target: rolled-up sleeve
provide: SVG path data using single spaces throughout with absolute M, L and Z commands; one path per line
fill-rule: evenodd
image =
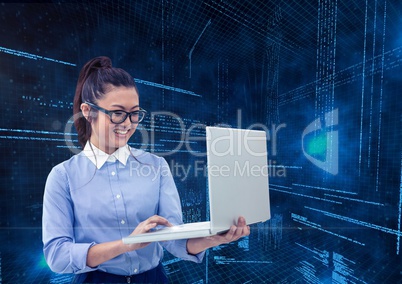
M 42 237 L 44 246 L 43 250 L 46 261 L 52 271 L 59 273 L 83 273 L 97 269 L 86 266 L 87 253 L 90 247 L 96 243 L 74 243 L 74 211 L 69 189 L 69 185 L 67 176 L 61 165 L 53 168 L 48 177 L 46 182 L 43 203 L 42 230 Z
M 163 242 L 163 246 L 171 253 L 177 257 L 187 261 L 193 261 L 191 262 L 201 263 L 203 260 L 205 253 L 205 251 L 202 252 L 196 255 L 189 254 L 187 250 L 187 239 L 182 239 L 184 240 L 179 240 Z

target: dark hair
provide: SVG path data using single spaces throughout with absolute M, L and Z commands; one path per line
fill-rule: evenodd
M 91 124 L 81 113 L 80 107 L 83 102 L 90 102 L 95 104 L 100 99 L 114 87 L 134 87 L 138 93 L 133 77 L 128 73 L 122 69 L 112 67 L 112 61 L 107 57 L 101 56 L 92 59 L 83 66 L 80 72 L 76 88 L 73 104 L 73 113 L 75 118 L 74 123 L 78 136 L 78 140 L 83 148 L 91 135 Z

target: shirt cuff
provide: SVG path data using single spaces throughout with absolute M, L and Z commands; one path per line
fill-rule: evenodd
M 88 252 L 89 249 L 97 243 L 91 242 L 93 243 L 76 243 L 72 246 L 71 253 L 71 258 L 70 260 L 72 265 L 73 273 L 77 274 L 82 273 L 93 271 L 97 269 L 97 267 L 90 267 L 86 265 Z

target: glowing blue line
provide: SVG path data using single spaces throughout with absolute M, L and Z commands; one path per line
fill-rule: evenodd
M 303 167 L 299 166 L 293 166 L 277 165 L 272 165 L 269 167 L 278 167 L 282 168 L 297 169 L 303 169 Z
M 77 133 L 67 133 L 61 132 L 43 131 L 34 130 L 22 129 L 12 129 L 0 128 L 0 131 L 10 132 L 27 133 L 41 134 L 52 135 L 66 135 L 64 134 L 73 135 L 77 135 Z
M 270 186 L 280 187 L 282 188 L 293 189 L 291 187 L 283 186 L 275 184 L 270 184 Z
M 75 149 L 83 149 L 79 146 L 73 146 L 61 145 L 57 145 L 56 148 L 60 148 Z
M 191 64 L 192 58 L 192 54 L 194 50 L 196 45 L 203 34 L 208 26 L 211 24 L 211 18 L 207 23 L 206 25 L 199 36 L 198 37 L 196 41 L 190 51 L 188 56 L 189 58 L 189 78 L 191 78 L 192 62 Z
M 364 102 L 364 98 L 365 86 L 364 88 L 365 80 L 365 70 L 366 56 L 367 36 L 367 29 L 368 9 L 368 0 L 366 0 L 365 17 L 365 22 L 364 41 L 363 56 L 362 77 L 362 84 L 361 105 L 360 126 L 360 135 L 359 156 L 359 178 L 361 174 L 361 168 L 362 153 L 362 149 L 363 121 Z
M 385 53 L 385 45 L 386 23 L 386 0 L 384 3 L 384 10 L 383 23 L 384 21 L 383 30 L 383 36 L 381 60 L 381 75 L 380 88 L 379 109 L 379 120 L 378 133 L 377 154 L 377 159 L 376 178 L 376 191 L 378 191 L 379 187 L 379 176 L 380 154 L 381 140 L 382 118 L 382 111 L 383 89 L 384 75 Z
M 161 142 L 176 142 L 185 143 L 189 144 L 188 143 L 196 144 L 199 142 L 193 141 L 178 140 L 170 139 L 160 139 Z
M 401 167 L 400 178 L 400 192 L 399 197 L 398 214 L 398 223 L 397 227 L 398 227 L 399 234 L 397 237 L 397 255 L 399 255 L 400 247 L 401 226 L 401 222 L 402 206 L 402 152 L 401 154 L 401 164 L 400 169 Z
M 71 66 L 77 66 L 76 64 L 63 61 L 39 55 L 29 53 L 22 51 L 15 50 L 0 46 L 0 52 L 30 59 L 35 60 L 45 60 L 53 62 Z M 164 85 L 139 79 L 133 79 L 138 83 L 155 87 L 174 91 L 176 92 L 188 94 L 193 96 L 202 97 L 202 96 L 191 91 L 189 91 L 182 89 Z
M 62 142 L 67 142 L 65 141 L 72 142 L 78 142 L 78 140 L 67 139 L 45 138 L 38 137 L 20 136 L 14 136 L 2 135 L 1 134 L 0 139 L 20 140 L 39 141 L 43 141 Z
M 45 60 L 53 62 L 71 66 L 76 66 L 76 64 L 71 63 L 59 60 L 46 57 L 29 53 L 22 51 L 15 50 L 3 47 L 0 46 L 0 52 L 1 52 L 17 56 L 35 60 Z
M 334 27 L 333 30 L 331 28 L 331 32 L 333 31 L 333 51 L 332 64 L 331 85 L 332 89 L 331 91 L 330 104 L 328 112 L 334 108 L 335 81 L 336 69 L 336 50 L 337 50 L 336 46 L 337 42 L 336 43 L 337 22 L 337 13 L 338 9 L 337 5 L 337 1 L 335 1 L 335 6 L 332 11 L 334 11 L 334 16 L 333 23 Z M 334 143 L 332 135 L 331 135 L 330 146 L 329 148 L 330 160 L 332 160 L 334 155 L 333 151 L 334 147 L 333 148 Z M 331 115 L 331 125 L 330 130 L 331 128 L 331 134 L 332 132 L 334 128 L 334 117 L 335 116 Z
M 164 89 L 186 94 L 199 97 L 202 97 L 202 95 L 197 94 L 191 91 L 186 90 L 170 86 L 168 86 L 161 84 L 134 78 L 135 82 L 138 83 L 146 85 Z
M 330 200 L 323 198 L 312 196 L 307 195 L 299 193 L 291 192 L 274 188 L 270 187 L 270 190 L 275 191 L 276 191 L 293 195 L 300 196 L 304 197 L 318 200 L 327 202 L 339 204 L 344 204 L 341 202 Z
M 385 205 L 380 203 L 374 202 L 358 199 L 348 197 L 338 196 L 330 194 L 323 194 L 326 196 L 337 198 L 353 201 L 369 204 L 374 205 L 381 206 L 385 206 Z
M 338 237 L 358 244 L 362 246 L 365 246 L 365 244 L 356 240 L 352 239 L 347 237 L 333 232 L 328 230 L 321 227 L 321 225 L 314 223 L 306 219 L 305 221 L 303 216 L 301 216 L 293 213 L 292 214 L 293 221 L 300 223 L 313 228 L 327 233 Z
M 270 261 L 266 261 L 250 260 L 251 261 L 245 260 L 239 260 L 225 259 L 221 260 L 219 259 L 220 260 L 215 260 L 217 264 L 234 263 L 244 263 L 261 264 L 271 264 L 274 262 Z
M 317 48 L 316 67 L 316 77 L 315 94 L 316 98 L 314 103 L 315 113 L 316 115 L 318 110 L 318 105 L 319 97 L 318 99 L 319 93 L 319 84 L 321 83 L 321 79 L 319 75 L 320 68 L 319 59 L 320 51 L 322 47 L 322 45 L 320 45 L 320 36 L 322 33 L 321 21 L 319 20 L 317 22 Z M 323 5 L 323 3 L 319 3 L 318 10 L 318 14 L 317 19 L 321 19 L 321 5 Z
M 306 185 L 294 183 L 292 185 L 298 186 L 300 187 L 304 187 L 318 189 L 323 190 L 336 192 L 348 194 L 356 195 L 358 194 L 354 192 L 344 191 L 333 189 L 321 187 L 319 187 Z
M 181 150 L 167 151 L 164 149 L 153 149 L 153 152 L 156 153 L 156 152 L 161 153 L 170 153 L 168 152 L 177 153 L 202 153 L 204 152 L 194 150 L 190 151 L 191 150 Z
M 328 212 L 328 211 L 321 210 L 319 209 L 306 206 L 303 206 L 307 209 L 309 209 L 313 211 L 319 212 L 327 216 L 359 225 L 370 228 L 379 230 L 386 233 L 393 234 L 400 237 L 402 235 L 401 231 L 399 231 L 392 229 L 380 226 L 375 224 L 362 221 L 348 217 Z
M 373 61 L 372 59 L 371 74 L 371 79 L 370 98 L 370 102 L 369 123 L 369 130 L 368 151 L 367 168 L 371 168 L 371 156 L 372 132 L 373 108 L 374 86 L 374 78 L 375 62 L 374 57 L 375 59 L 376 40 L 377 22 L 377 1 L 375 1 L 374 15 L 373 26 L 373 40 L 372 55 Z

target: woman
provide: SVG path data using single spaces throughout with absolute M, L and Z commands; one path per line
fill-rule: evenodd
M 47 263 L 52 270 L 59 273 L 75 273 L 75 282 L 95 283 L 99 282 L 120 283 L 167 283 L 167 278 L 161 263 L 163 256 L 163 247 L 176 256 L 188 261 L 201 262 L 207 248 L 234 241 L 249 234 L 244 218 L 239 218 L 237 227 L 233 226 L 225 235 L 185 240 L 180 240 L 157 243 L 123 244 L 121 239 L 126 236 L 147 232 L 158 225 L 169 226 L 182 223 L 182 215 L 179 197 L 171 174 L 165 159 L 141 150 L 130 148 L 127 143 L 146 113 L 139 105 L 139 95 L 133 79 L 126 71 L 113 67 L 108 57 L 97 57 L 85 64 L 79 75 L 74 101 L 75 125 L 83 151 L 53 168 L 48 177 L 45 188 L 43 207 L 43 232 L 44 252 Z M 134 167 L 151 167 L 149 171 L 130 171 Z M 155 173 L 141 176 L 141 172 Z

